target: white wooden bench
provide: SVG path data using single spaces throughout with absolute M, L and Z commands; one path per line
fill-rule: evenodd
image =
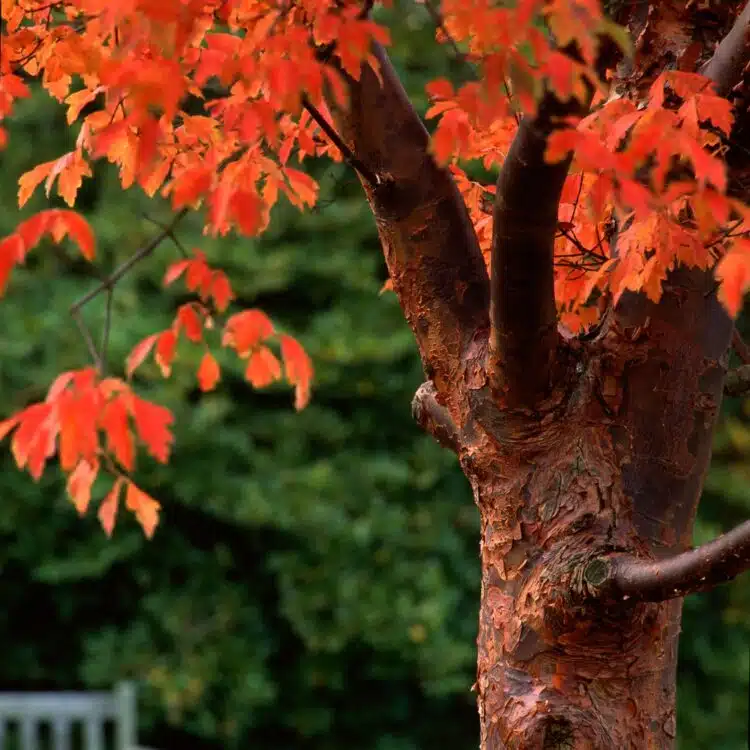
M 116 685 L 112 692 L 36 692 L 0 693 L 0 750 L 106 750 L 111 746 L 106 740 L 114 735 L 114 750 L 147 750 L 137 747 L 137 706 L 135 685 L 129 682 L 123 682 Z

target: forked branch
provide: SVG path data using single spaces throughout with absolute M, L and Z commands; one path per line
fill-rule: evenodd
M 416 338 L 428 377 L 433 380 L 438 392 L 446 392 L 460 376 L 464 352 L 477 329 L 488 329 L 489 283 L 478 243 L 464 203 L 449 172 L 436 164 L 429 148 L 429 136 L 420 118 L 413 108 L 383 48 L 375 44 L 373 52 L 380 65 L 379 78 L 368 65 L 363 66 L 360 81 L 347 78 L 350 97 L 349 106 L 344 110 L 331 105 L 337 129 L 352 154 L 376 177 L 375 184 L 362 180 L 367 197 L 373 211 L 394 289 Z
M 589 563 L 584 571 L 584 580 L 597 594 L 631 598 L 644 601 L 663 601 L 707 589 L 730 580 L 750 568 L 750 519 L 729 532 L 706 544 L 666 559 L 655 561 L 643 561 L 628 555 L 622 555 L 596 559 Z

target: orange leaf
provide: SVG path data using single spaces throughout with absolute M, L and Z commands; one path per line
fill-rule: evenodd
M 37 166 L 22 175 L 19 180 L 19 188 L 18 199 L 19 207 L 23 207 L 40 183 L 48 177 L 56 163 L 56 159 Z
M 288 382 L 295 386 L 295 408 L 299 410 L 303 409 L 309 401 L 311 383 L 313 372 L 311 360 L 298 342 L 289 336 L 283 334 L 280 338 L 281 350 Z
M 4 293 L 8 280 L 13 269 L 18 262 L 24 251 L 24 242 L 20 235 L 16 234 L 12 234 L 0 241 L 0 297 Z
M 71 471 L 77 464 L 80 459 L 93 460 L 98 450 L 97 417 L 98 407 L 96 391 L 88 389 L 80 393 L 72 390 L 63 391 L 56 403 L 60 430 L 60 464 L 64 471 Z
M 150 352 L 160 334 L 156 333 L 149 336 L 144 339 L 135 346 L 126 359 L 126 374 L 129 379 L 134 372 L 143 362 Z
M 51 403 L 37 403 L 28 407 L 17 415 L 19 424 L 12 441 L 11 450 L 19 468 L 23 468 L 28 464 L 29 471 L 33 478 L 38 479 L 41 475 L 47 458 L 51 457 L 54 453 L 58 427 L 57 423 L 53 416 L 53 408 Z
M 170 446 L 174 438 L 169 428 L 175 419 L 168 409 L 141 399 L 133 394 L 130 399 L 130 411 L 133 416 L 138 434 L 152 456 L 162 463 L 166 463 L 168 459 Z
M 99 465 L 96 459 L 90 461 L 82 459 L 68 477 L 67 486 L 67 492 L 80 516 L 85 514 L 90 502 L 92 486 L 97 476 L 99 469 Z
M 186 259 L 174 263 L 169 266 L 165 274 L 163 281 L 164 286 L 168 286 L 180 277 L 188 267 L 192 261 Z
M 234 348 L 241 357 L 247 356 L 250 350 L 263 340 L 274 334 L 274 327 L 269 318 L 261 310 L 253 309 L 232 315 L 226 323 L 222 340 L 222 345 Z
M 205 392 L 213 390 L 220 378 L 220 369 L 218 363 L 210 353 L 206 352 L 201 361 L 197 374 L 198 380 L 201 390 Z
M 718 264 L 715 273 L 717 279 L 721 284 L 718 295 L 728 312 L 733 318 L 737 316 L 742 306 L 744 295 L 750 287 L 750 241 L 742 238 L 735 241 L 730 249 Z
M 118 507 L 120 494 L 124 478 L 120 476 L 115 481 L 111 489 L 100 505 L 98 512 L 98 517 L 103 528 L 107 536 L 111 536 L 114 528 Z
M 171 372 L 171 364 L 175 356 L 177 340 L 177 334 L 171 329 L 158 334 L 156 345 L 155 359 L 164 377 L 168 377 Z
M 239 190 L 234 192 L 229 200 L 229 206 L 235 222 L 242 233 L 248 236 L 256 235 L 261 227 L 261 202 L 257 194 L 248 190 Z
M 281 364 L 271 350 L 263 345 L 251 354 L 248 363 L 245 374 L 246 379 L 256 388 L 261 388 L 269 385 L 275 381 L 281 379 Z
M 211 293 L 216 307 L 219 312 L 224 312 L 228 306 L 234 295 L 229 281 L 224 273 L 220 271 L 215 271 L 213 277 L 211 288 Z
M 195 342 L 201 341 L 202 337 L 203 325 L 193 303 L 189 303 L 179 307 L 175 322 L 177 332 L 183 327 L 189 340 Z
M 134 468 L 135 456 L 132 435 L 130 429 L 127 405 L 127 396 L 120 396 L 108 402 L 102 411 L 100 418 L 100 424 L 107 437 L 107 447 L 123 467 L 130 471 Z
M 135 515 L 138 522 L 144 530 L 144 534 L 148 539 L 152 538 L 157 524 L 158 526 L 160 505 L 156 500 L 141 490 L 132 482 L 128 482 L 127 486 L 125 503 L 128 510 L 132 511 Z

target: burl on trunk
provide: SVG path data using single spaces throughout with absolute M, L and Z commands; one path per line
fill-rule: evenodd
M 416 337 L 428 379 L 416 394 L 412 408 L 419 423 L 458 455 L 481 513 L 482 601 L 479 621 L 477 690 L 483 750 L 672 748 L 675 740 L 675 674 L 682 595 L 727 578 L 748 566 L 750 529 L 745 527 L 691 552 L 692 529 L 724 385 L 732 325 L 716 298 L 713 274 L 679 269 L 671 273 L 658 305 L 634 293 L 604 313 L 598 329 L 584 338 L 568 336 L 558 329 L 553 286 L 553 249 L 560 194 L 570 163 L 545 164 L 544 149 L 559 114 L 583 114 L 580 105 L 559 102 L 548 92 L 535 119 L 524 118 L 498 180 L 492 255 L 492 279 L 488 278 L 468 215 L 449 173 L 436 165 L 429 151 L 427 135 L 383 51 L 377 48 L 382 82 L 365 66 L 360 81 L 351 81 L 349 108 L 335 113 L 337 126 L 351 156 L 367 168 L 361 179 L 374 213 L 393 285 Z M 657 74 L 669 67 L 704 72 L 725 96 L 740 80 L 750 54 L 746 40 L 750 9 L 730 0 L 714 5 L 711 25 L 703 23 L 698 2 L 640 0 L 608 4 L 615 19 L 627 26 L 637 46 L 633 64 L 617 66 L 614 84 L 620 94 L 638 100 Z M 731 179 L 740 186 L 745 166 L 729 152 Z

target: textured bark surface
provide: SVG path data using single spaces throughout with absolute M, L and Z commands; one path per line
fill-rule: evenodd
M 365 184 L 395 289 L 418 343 L 429 381 L 416 393 L 412 410 L 419 423 L 458 455 L 481 514 L 482 595 L 479 623 L 477 684 L 482 750 L 672 749 L 675 741 L 675 675 L 682 599 L 652 602 L 597 586 L 607 574 L 603 561 L 621 556 L 644 561 L 662 561 L 688 549 L 724 384 L 732 325 L 716 298 L 715 282 L 709 272 L 672 271 L 658 306 L 639 295 L 625 296 L 616 310 L 609 309 L 594 340 L 573 339 L 555 331 L 551 260 L 558 197 L 567 166 L 547 167 L 539 158 L 548 131 L 542 122 L 524 124 L 499 181 L 493 249 L 494 276 L 490 286 L 468 218 L 448 172 L 436 166 L 428 151 L 426 133 L 381 50 L 384 86 L 366 69 L 360 82 L 350 82 L 350 110 L 337 113 L 337 126 L 354 154 L 378 176 L 377 184 Z M 663 69 L 707 70 L 724 94 L 731 91 L 748 58 L 744 29 L 713 54 L 739 17 L 745 3 L 730 0 L 696 3 L 689 0 L 613 0 L 606 5 L 615 18 L 629 27 L 636 44 L 634 62 L 619 67 L 614 81 L 620 94 L 638 99 Z M 735 193 L 745 191 L 747 159 L 729 154 Z M 682 593 L 660 591 L 657 600 Z

